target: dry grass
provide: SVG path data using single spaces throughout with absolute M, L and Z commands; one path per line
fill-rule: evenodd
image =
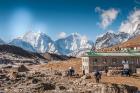
M 77 73 L 81 73 L 81 69 L 82 65 L 81 59 L 73 59 L 75 58 L 64 61 L 50 62 L 46 65 L 42 65 L 41 67 L 43 68 L 47 68 L 57 70 L 67 70 L 70 66 L 74 68 L 75 69 Z

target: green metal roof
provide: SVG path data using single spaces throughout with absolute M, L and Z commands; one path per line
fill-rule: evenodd
M 140 56 L 140 52 L 110 52 L 112 53 L 99 52 L 89 51 L 91 52 L 86 52 L 88 53 L 84 56 Z

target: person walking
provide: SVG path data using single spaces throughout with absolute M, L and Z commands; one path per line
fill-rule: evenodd
M 99 83 L 101 78 L 101 73 L 98 71 L 96 71 L 94 75 L 95 77 L 96 83 Z
M 106 68 L 105 66 L 105 73 L 107 77 L 108 70 L 107 66 Z
M 83 70 L 83 75 L 85 75 L 85 70 Z
M 75 71 L 73 67 L 69 67 L 68 73 L 68 77 L 69 75 L 70 77 L 74 75 L 75 73 Z

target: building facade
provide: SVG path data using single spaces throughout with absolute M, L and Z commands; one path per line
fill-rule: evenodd
M 140 53 L 136 52 L 135 53 L 125 52 L 120 52 L 106 53 L 100 52 L 102 53 L 97 52 L 97 53 L 92 51 L 91 52 L 87 52 L 86 55 L 85 54 L 82 58 L 82 70 L 84 70 L 86 74 L 87 73 L 91 73 L 95 71 L 96 70 L 102 71 L 107 67 L 124 67 L 124 64 L 126 64 L 130 67 L 127 68 L 129 68 L 134 72 L 137 70 L 135 69 L 140 67 Z

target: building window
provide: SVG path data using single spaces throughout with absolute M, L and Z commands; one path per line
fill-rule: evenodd
M 87 59 L 87 58 L 85 58 L 85 62 L 89 61 Z
M 134 50 L 134 47 L 131 47 L 130 50 Z
M 99 59 L 95 58 L 94 62 L 98 62 L 98 60 Z
M 138 66 L 139 65 L 139 61 L 137 61 Z
M 98 59 L 96 58 L 94 59 L 93 60 L 93 65 L 95 65 L 98 61 Z
M 85 62 L 85 58 L 83 58 L 83 62 Z
M 84 62 L 88 62 L 90 60 L 87 58 L 82 58 L 83 63 Z
M 103 62 L 107 62 L 107 59 L 105 58 L 104 57 Z
M 82 68 L 85 69 L 84 65 Z
M 84 57 L 84 62 L 86 62 L 85 59 Z
M 95 63 L 97 62 L 93 62 L 93 65 L 97 64 Z
M 83 66 L 83 70 L 89 69 L 88 68 L 88 66 Z
M 112 62 L 117 62 L 117 59 L 116 58 L 112 58 Z
M 85 62 L 84 57 L 83 60 L 82 58 L 83 62 Z
M 138 57 L 136 62 L 138 62 L 135 64 L 139 64 L 139 59 Z

